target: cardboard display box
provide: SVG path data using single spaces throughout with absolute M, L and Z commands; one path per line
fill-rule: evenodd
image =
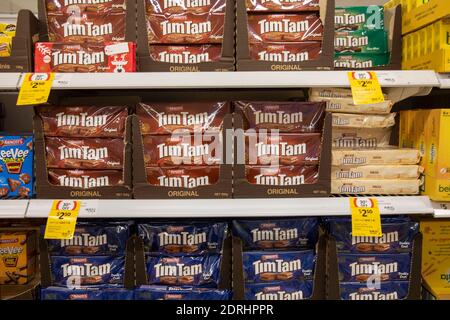
M 236 43 L 237 71 L 290 71 L 313 70 L 333 70 L 334 42 L 334 16 L 335 0 L 320 0 L 320 15 L 323 25 L 323 29 L 322 52 L 317 59 L 299 62 L 291 62 L 287 63 L 281 62 L 262 61 L 252 60 L 250 56 L 247 21 L 247 14 L 245 1 L 238 1 L 236 8 L 237 25 L 236 32 Z
M 143 142 L 138 118 L 132 115 L 133 121 L 133 189 L 134 197 L 138 199 L 184 199 L 188 198 L 195 199 L 209 199 L 232 198 L 232 164 L 226 163 L 227 159 L 226 147 L 227 145 L 227 137 L 226 130 L 232 128 L 232 118 L 230 114 L 225 116 L 222 128 L 222 139 L 223 143 L 222 150 L 222 158 L 224 163 L 220 165 L 219 181 L 216 184 L 207 186 L 201 186 L 194 188 L 187 188 L 165 187 L 150 185 L 147 181 L 147 177 L 144 159 Z
M 246 178 L 245 164 L 235 164 L 234 169 L 234 198 L 289 198 L 312 197 L 327 197 L 330 193 L 331 161 L 331 147 L 332 143 L 331 134 L 332 117 L 330 113 L 325 116 L 321 140 L 321 150 L 319 160 L 319 175 L 317 183 L 311 184 L 305 184 L 297 186 L 279 186 L 257 185 L 249 183 Z M 235 163 L 244 157 L 238 153 L 239 150 L 245 150 L 245 143 L 243 137 L 236 136 L 235 139 Z M 243 122 L 240 115 L 234 114 L 234 122 L 235 128 L 243 128 Z
M 46 157 L 45 140 L 42 120 L 38 115 L 34 115 L 33 121 L 35 140 L 35 163 L 36 193 L 38 198 L 45 199 L 128 199 L 132 198 L 132 174 L 131 170 L 132 162 L 132 146 L 131 142 L 132 132 L 132 116 L 128 116 L 126 126 L 124 140 L 125 144 L 124 153 L 124 160 L 123 175 L 124 184 L 120 186 L 97 187 L 88 189 L 58 186 L 53 185 L 49 183 L 46 161 Z M 67 99 L 57 99 L 51 100 L 51 104 L 60 106 L 83 105 L 108 106 L 115 105 L 120 106 L 122 105 L 127 106 L 131 111 L 139 100 L 135 97 L 129 97 L 123 96 L 119 97 L 109 96 L 107 97 L 67 97 Z
M 402 58 L 402 7 L 398 5 L 390 9 L 384 8 L 384 21 L 385 29 L 388 34 L 388 46 L 390 54 L 390 61 L 388 65 L 379 67 L 364 68 L 364 70 L 401 70 Z M 364 6 L 377 5 L 383 6 L 387 0 L 358 0 L 358 4 L 353 0 L 336 0 L 336 7 Z M 346 70 L 346 68 L 335 68 L 338 70 Z
M 28 10 L 20 10 L 18 14 L 16 35 L 12 40 L 11 55 L 8 57 L 0 57 L 0 72 L 29 72 L 33 71 L 33 58 L 35 35 L 37 35 L 39 31 L 39 22 L 32 12 Z
M 226 0 L 226 9 L 224 31 L 221 58 L 219 62 L 205 62 L 192 64 L 172 63 L 161 62 L 155 61 L 150 57 L 149 46 L 147 27 L 145 2 L 149 0 L 138 0 L 137 7 L 137 45 L 138 67 L 138 71 L 143 72 L 187 72 L 210 71 L 235 71 L 235 60 L 234 56 L 235 46 L 235 0 Z
M 337 259 L 337 254 L 336 242 L 332 236 L 328 236 L 327 242 L 326 267 L 327 280 L 326 287 L 326 300 L 341 300 L 339 281 L 339 273 Z M 422 234 L 418 233 L 415 237 L 411 255 L 410 277 L 409 284 L 409 291 L 406 300 L 419 300 L 421 297 L 421 271 L 422 249 Z
M 314 274 L 313 285 L 313 292 L 310 299 L 315 300 L 325 300 L 326 260 L 326 238 L 325 234 L 321 234 L 318 239 L 316 250 L 316 257 Z M 241 239 L 237 237 L 232 237 L 233 244 L 232 259 L 233 267 L 233 300 L 245 300 L 245 280 L 243 266 L 243 244 Z M 288 250 L 292 252 L 296 250 Z

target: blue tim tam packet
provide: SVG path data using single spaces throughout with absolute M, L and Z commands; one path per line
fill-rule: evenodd
M 105 289 L 95 288 L 77 289 L 73 289 L 58 287 L 50 287 L 41 289 L 41 300 L 134 300 L 134 291 L 121 288 L 111 288 Z
M 71 257 L 67 256 L 51 256 L 51 269 L 53 285 L 57 286 L 74 288 L 95 287 L 118 286 L 123 286 L 125 263 L 124 256 L 75 256 Z
M 163 255 L 155 256 L 148 256 L 146 265 L 149 284 L 158 284 L 176 286 L 197 286 L 216 287 L 218 284 L 220 279 L 221 255 L 210 254 L 212 255 L 190 256 L 167 256 Z
M 247 284 L 245 287 L 245 300 L 299 300 L 308 299 L 312 296 L 313 288 L 313 281 L 301 281 L 293 280 L 295 281 L 269 283 Z
M 243 252 L 243 264 L 245 280 L 248 283 L 258 283 L 295 280 L 312 280 L 313 276 L 315 261 L 314 250 L 307 250 L 305 251 L 290 251 L 286 252 L 278 251 L 266 252 L 268 251 L 256 252 Z
M 49 253 L 53 255 L 122 255 L 125 253 L 127 241 L 130 234 L 130 224 L 132 223 L 126 222 L 95 223 L 89 222 L 77 222 L 77 224 L 73 238 L 69 240 L 47 240 Z
M 394 254 L 376 254 L 372 255 L 368 254 L 338 254 L 339 282 L 367 282 L 375 279 L 374 275 L 379 276 L 379 280 L 382 281 L 409 280 L 411 259 L 411 255 L 408 253 Z
M 138 300 L 231 300 L 231 292 L 227 290 L 221 290 L 205 288 L 198 288 L 186 286 L 180 287 L 158 286 L 141 286 L 135 290 L 135 299 Z
M 369 237 L 351 236 L 351 220 L 347 219 L 345 221 L 333 220 L 329 221 L 329 227 L 330 233 L 336 241 L 337 250 L 341 252 L 364 253 L 386 253 L 409 252 L 412 250 L 414 237 L 418 231 L 418 223 L 412 221 L 382 222 L 382 237 Z
M 226 222 L 208 223 L 197 223 L 193 223 L 175 224 L 171 223 L 145 224 L 138 225 L 139 236 L 144 240 L 144 248 L 146 253 L 156 253 L 172 255 L 196 255 L 206 253 L 221 253 L 224 240 L 227 236 L 228 226 Z
M 344 300 L 401 300 L 406 298 L 408 294 L 409 288 L 409 281 L 388 281 L 386 282 L 379 282 L 379 286 L 374 285 L 369 287 L 366 283 L 340 283 L 340 289 L 341 299 Z
M 298 219 L 260 220 L 233 220 L 233 234 L 242 239 L 245 250 L 272 250 L 292 248 L 313 248 L 317 241 L 318 235 L 318 230 L 319 222 L 317 218 L 302 218 Z

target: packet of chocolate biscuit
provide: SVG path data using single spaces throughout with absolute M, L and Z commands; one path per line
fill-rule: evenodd
M 334 180 L 331 181 L 331 193 L 338 194 L 367 194 L 374 195 L 372 194 L 381 195 L 411 195 L 418 194 L 420 190 L 419 190 L 422 183 L 421 180 L 416 179 L 392 180 L 358 180 L 348 179 Z
M 409 179 L 419 179 L 420 175 L 423 171 L 423 168 L 417 165 L 369 165 L 363 166 L 332 166 L 332 172 L 331 177 L 335 180 L 347 179 L 358 180 L 383 180 L 396 179 L 400 180 Z
M 395 119 L 396 113 L 391 113 L 383 115 L 374 115 L 356 114 L 336 113 L 332 113 L 332 124 L 334 129 L 335 127 L 342 128 L 386 128 L 391 127 L 395 125 Z
M 332 145 L 334 149 L 374 149 L 389 146 L 391 135 L 391 128 L 366 128 L 332 127 Z
M 316 11 L 320 9 L 319 0 L 264 0 L 246 0 L 246 7 L 248 12 L 259 12 L 263 11 L 278 12 L 287 12 L 310 11 Z
M 297 186 L 305 184 L 313 184 L 318 182 L 318 166 L 245 166 L 246 178 L 249 183 L 257 185 L 284 186 Z

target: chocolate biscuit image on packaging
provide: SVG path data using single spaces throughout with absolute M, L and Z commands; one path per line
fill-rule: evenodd
M 246 166 L 246 177 L 248 182 L 256 185 L 279 186 L 296 186 L 306 184 L 313 184 L 318 182 L 318 166 L 275 166 L 271 167 L 261 166 Z
M 260 61 L 279 62 L 302 62 L 317 59 L 322 54 L 322 44 L 318 41 L 307 41 L 303 42 L 279 43 L 274 42 L 270 43 L 249 43 L 250 56 L 252 60 Z
M 225 13 L 192 14 L 186 13 L 175 15 L 166 16 L 162 14 L 153 14 L 147 15 L 148 31 L 148 39 L 150 44 L 211 44 L 216 43 L 220 44 L 223 40 L 224 31 Z
M 331 180 L 331 193 L 338 194 L 371 194 L 412 195 L 419 193 L 419 189 L 422 183 L 419 179 L 397 180 L 355 180 L 351 179 L 335 180 Z
M 194 103 L 190 102 L 188 103 L 158 103 L 146 104 L 142 103 L 137 106 L 136 113 L 140 122 L 141 134 L 145 135 L 150 134 L 191 133 L 198 132 L 216 132 L 221 131 L 224 117 L 230 112 L 229 102 L 204 102 Z
M 45 0 L 46 9 L 48 14 L 77 13 L 93 13 L 113 11 L 114 12 L 122 11 L 126 10 L 126 0 Z
M 333 113 L 333 127 L 340 128 L 387 128 L 391 127 L 395 125 L 395 121 L 396 113 L 392 113 L 380 115 L 353 114 L 341 113 Z
M 352 150 L 357 149 L 372 149 L 389 146 L 390 139 L 391 135 L 391 128 L 345 128 L 333 127 L 332 132 L 333 148 L 350 149 Z
M 85 106 L 67 107 L 48 106 L 44 107 L 37 107 L 36 109 L 43 122 L 44 133 L 46 136 L 67 137 L 78 137 L 82 138 L 91 137 L 114 138 L 123 137 L 125 132 L 126 120 L 128 113 L 127 107 L 118 107 L 114 106 L 108 107 L 99 107 Z
M 247 19 L 248 23 L 248 31 L 249 43 L 268 42 L 287 42 L 310 41 L 322 41 L 323 35 L 323 27 L 321 19 L 317 13 L 302 13 L 300 14 L 268 14 L 248 15 Z
M 150 185 L 163 187 L 178 188 L 190 188 L 188 189 L 196 188 L 200 186 L 208 186 L 216 184 L 219 180 L 220 176 L 220 166 L 180 166 L 176 167 L 146 167 L 147 176 L 147 180 Z
M 419 150 L 403 148 L 387 147 L 389 148 L 383 148 L 368 150 L 332 150 L 332 166 L 346 166 L 369 165 L 410 165 L 419 164 L 420 156 Z
M 256 129 L 277 130 L 282 133 L 318 132 L 322 130 L 324 115 L 325 117 L 325 103 L 293 102 L 260 102 L 238 101 L 233 103 L 237 111 L 243 115 L 244 123 L 244 129 Z
M 47 159 L 47 168 L 72 169 L 112 169 L 119 170 L 123 169 L 125 144 L 123 139 L 98 139 L 94 138 L 76 139 L 53 137 L 47 137 L 45 140 Z
M 276 164 L 285 165 L 311 165 L 318 164 L 321 148 L 321 133 L 285 134 L 245 133 L 246 147 L 246 163 L 252 165 L 272 165 Z
M 161 14 L 168 15 L 188 13 L 194 14 L 219 13 L 224 13 L 225 11 L 226 0 L 160 0 L 145 0 L 146 6 L 146 10 L 148 14 Z
M 218 165 L 222 163 L 222 135 L 219 133 L 215 134 L 201 134 L 189 135 L 183 134 L 161 135 L 149 135 L 143 136 L 144 160 L 146 167 L 157 166 L 196 165 Z
M 423 171 L 423 168 L 417 165 L 363 165 L 359 166 L 332 166 L 332 179 L 338 180 L 343 179 L 360 180 L 372 180 L 393 179 L 397 179 L 401 180 L 406 179 L 419 179 L 420 175 Z
M 207 44 L 205 45 L 153 45 L 149 46 L 150 57 L 155 61 L 164 63 L 187 64 L 196 64 L 206 62 L 219 62 L 222 55 L 222 45 Z
M 248 13 L 249 12 L 258 12 L 262 11 L 279 12 L 286 12 L 309 11 L 316 11 L 320 9 L 319 4 L 319 0 L 245 0 Z
M 75 188 L 88 189 L 101 187 L 120 186 L 124 184 L 123 171 L 119 170 L 75 170 L 53 169 L 48 170 L 49 183 L 55 186 L 73 187 Z

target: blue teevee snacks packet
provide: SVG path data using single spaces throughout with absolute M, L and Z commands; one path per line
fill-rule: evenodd
M 205 288 L 198 288 L 186 286 L 179 287 L 159 286 L 141 286 L 135 290 L 135 299 L 138 300 L 231 300 L 231 292 L 227 290 L 221 290 Z
M 409 289 L 409 281 L 388 281 L 386 282 L 379 282 L 378 285 L 369 286 L 364 283 L 341 283 L 340 286 L 341 299 L 344 300 L 399 300 L 404 299 L 407 297 Z
M 0 135 L 0 198 L 10 198 L 8 197 L 31 198 L 33 195 L 33 186 L 34 182 L 33 173 L 33 135 L 27 135 L 20 136 L 12 135 Z
M 311 280 L 313 276 L 315 261 L 315 256 L 313 250 L 307 250 L 305 251 L 290 251 L 286 252 L 278 251 L 267 252 L 269 251 L 257 252 L 243 252 L 243 264 L 245 280 L 248 283 L 275 282 L 275 281 L 304 280 Z
M 310 298 L 312 294 L 313 290 L 313 281 L 301 281 L 293 280 L 295 281 L 279 282 L 269 283 L 247 284 L 245 287 L 245 299 L 248 300 L 301 300 Z
M 393 254 L 376 254 L 372 255 L 368 254 L 343 254 L 338 254 L 339 282 L 363 282 L 370 281 L 376 278 L 372 275 L 379 275 L 379 281 L 408 280 L 410 272 L 411 256 L 409 253 Z
M 51 256 L 51 268 L 53 285 L 72 288 L 94 287 L 117 286 L 123 286 L 125 263 L 124 256 Z
M 83 222 L 77 222 L 77 224 L 73 238 L 69 240 L 47 240 L 48 250 L 51 255 L 123 255 L 125 252 L 127 241 L 130 234 L 130 222 L 111 222 L 107 223 Z
M 336 241 L 337 250 L 341 252 L 366 253 L 385 253 L 408 252 L 412 250 L 414 236 L 418 233 L 418 223 L 412 221 L 382 222 L 382 237 L 366 237 L 352 236 L 351 233 L 352 228 L 350 219 L 345 220 L 333 220 L 329 221 L 329 227 L 330 233 Z
M 227 236 L 228 226 L 226 222 L 206 223 L 194 223 L 175 224 L 171 223 L 143 224 L 138 225 L 139 236 L 143 239 L 145 252 L 149 253 L 154 252 L 171 255 L 196 255 L 206 253 L 221 253 L 224 240 Z
M 318 227 L 319 223 L 317 218 L 301 218 L 299 219 L 255 220 L 237 220 L 233 221 L 233 234 L 242 239 L 245 250 L 272 250 L 292 248 L 313 248 L 317 241 L 318 233 Z
M 112 288 L 102 289 L 96 288 L 88 289 L 90 288 L 82 289 L 71 289 L 59 287 L 50 287 L 41 289 L 41 300 L 134 300 L 134 291 L 121 288 Z
M 209 255 L 193 256 L 168 256 L 164 255 L 154 256 L 148 256 L 146 265 L 149 284 L 178 285 L 181 286 L 185 285 L 194 286 L 199 286 L 214 287 L 218 285 L 220 278 L 221 256 L 214 254 Z

